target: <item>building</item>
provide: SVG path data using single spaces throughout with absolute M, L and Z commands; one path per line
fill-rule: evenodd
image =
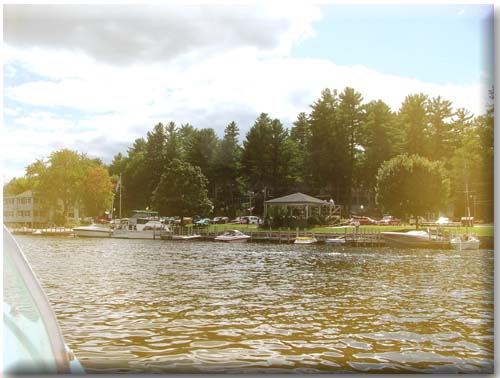
M 8 226 L 13 227 L 20 227 L 24 226 L 33 228 L 44 227 L 53 222 L 55 213 L 54 209 L 49 209 L 41 197 L 37 196 L 33 191 L 29 190 L 20 194 L 11 196 L 4 196 L 3 201 L 3 223 Z M 79 212 L 76 206 L 68 210 L 67 219 L 71 222 L 76 222 L 79 218 Z

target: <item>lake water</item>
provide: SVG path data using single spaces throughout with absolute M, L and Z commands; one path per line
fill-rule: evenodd
M 183 242 L 136 240 L 60 238 L 19 236 L 18 241 L 39 278 L 54 308 L 66 341 L 89 372 L 284 372 L 428 372 L 439 373 L 472 372 L 493 373 L 493 308 L 493 251 L 403 250 L 384 248 L 357 248 L 337 246 L 303 246 L 268 244 L 221 244 L 209 242 Z

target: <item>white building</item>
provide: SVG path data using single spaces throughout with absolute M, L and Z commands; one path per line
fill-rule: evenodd
M 55 213 L 54 209 L 49 209 L 42 199 L 30 190 L 28 190 L 20 194 L 12 196 L 4 196 L 3 201 L 3 222 L 5 225 L 13 227 L 28 226 L 33 228 L 46 226 L 53 221 Z M 77 222 L 79 217 L 79 210 L 76 206 L 72 208 L 68 209 L 67 219 L 71 222 Z

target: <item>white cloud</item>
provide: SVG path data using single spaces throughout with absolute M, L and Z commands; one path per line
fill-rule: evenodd
M 289 49 L 291 41 L 297 41 L 311 33 L 310 23 L 320 17 L 319 7 L 310 5 L 289 4 L 285 7 L 281 5 L 248 4 L 154 5 L 129 5 L 5 5 L 4 10 L 4 38 L 8 44 L 26 47 L 32 46 L 81 51 L 99 60 L 114 63 L 125 63 L 147 61 L 165 61 L 184 54 L 201 51 L 205 54 L 211 51 L 219 52 L 241 46 L 252 47 L 265 51 L 277 50 L 281 51 Z
M 49 19 L 24 11 L 24 21 L 32 20 L 36 25 L 17 36 L 12 36 L 13 8 L 7 5 L 7 43 L 4 47 L 5 99 L 8 104 L 3 113 L 9 117 L 4 129 L 4 153 L 6 157 L 4 175 L 22 175 L 26 165 L 58 148 L 78 149 L 109 162 L 115 153 L 122 151 L 137 138 L 142 137 L 158 122 L 190 123 L 197 127 L 212 127 L 220 133 L 230 121 L 237 121 L 244 136 L 260 112 L 266 112 L 290 126 L 300 111 L 310 112 L 309 106 L 318 99 L 324 88 L 340 89 L 350 86 L 362 93 L 365 102 L 381 99 L 396 111 L 406 95 L 421 92 L 450 100 L 457 107 L 464 107 L 477 114 L 483 113 L 488 89 L 479 84 L 469 85 L 440 85 L 381 73 L 362 66 L 340 66 L 328 60 L 291 58 L 288 54 L 292 46 L 313 33 L 310 23 L 320 17 L 318 8 L 304 6 L 266 7 L 260 20 L 254 10 L 247 15 L 248 8 L 215 11 L 211 8 L 200 8 L 194 13 L 178 11 L 161 15 L 160 19 L 171 23 L 142 26 L 131 41 L 124 41 L 122 47 L 119 40 L 135 34 L 128 29 L 112 29 L 126 19 L 139 28 L 150 9 L 128 20 L 124 12 L 111 17 L 109 12 L 101 16 L 87 9 L 79 19 L 65 9 L 49 7 Z M 157 33 L 172 33 L 183 28 L 182 23 L 186 20 L 203 23 L 192 33 L 176 37 L 175 44 L 186 43 L 189 47 L 178 46 L 171 51 L 156 50 L 149 42 Z M 34 18 L 43 24 L 53 19 L 59 11 L 64 15 L 54 27 L 67 36 L 54 35 L 55 30 L 41 31 Z M 101 32 L 110 28 L 115 31 L 104 37 L 112 40 L 100 41 Z M 226 26 L 238 35 L 225 40 Z M 104 51 L 104 46 L 112 50 L 118 43 L 122 52 Z M 87 23 L 91 17 L 102 20 L 103 24 Z M 128 58 L 123 53 L 134 54 L 135 48 L 139 49 L 134 57 Z M 76 37 L 80 50 L 72 49 Z M 23 81 L 15 81 L 20 73 Z M 86 31 L 84 39 L 79 30 Z M 226 24 L 216 31 L 218 24 Z

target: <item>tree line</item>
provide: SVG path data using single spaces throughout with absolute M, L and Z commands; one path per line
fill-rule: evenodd
M 398 110 L 394 111 L 381 100 L 365 102 L 361 93 L 347 86 L 343 91 L 325 89 L 307 112 L 300 112 L 290 129 L 267 113 L 260 114 L 240 144 L 240 129 L 234 121 L 228 124 L 222 137 L 218 137 L 213 128 L 198 129 L 189 124 L 158 123 L 142 138 L 136 139 L 125 154 L 117 153 L 108 167 L 98 163 L 95 167 L 106 168 L 113 182 L 122 177 L 122 204 L 124 212 L 141 208 L 159 209 L 164 215 L 238 215 L 253 207 L 253 214 L 261 214 L 264 200 L 298 191 L 325 198 L 332 198 L 344 207 L 346 216 L 350 214 L 355 197 L 362 193 L 372 214 L 391 210 L 401 216 L 410 209 L 409 204 L 402 206 L 401 195 L 417 191 L 421 201 L 433 203 L 439 192 L 439 202 L 431 207 L 436 210 L 452 203 L 457 216 L 464 213 L 464 186 L 467 181 L 481 219 L 492 220 L 493 213 L 493 105 L 483 115 L 475 116 L 463 108 L 455 109 L 450 101 L 422 94 L 411 94 L 406 97 Z M 397 164 L 410 171 L 416 167 L 431 167 L 427 174 L 419 176 L 420 181 L 406 180 L 388 173 Z M 436 178 L 445 189 L 432 192 L 406 187 L 411 186 L 434 188 Z M 383 190 L 391 186 L 394 191 L 390 196 Z M 440 174 L 435 177 L 431 173 L 437 170 Z

